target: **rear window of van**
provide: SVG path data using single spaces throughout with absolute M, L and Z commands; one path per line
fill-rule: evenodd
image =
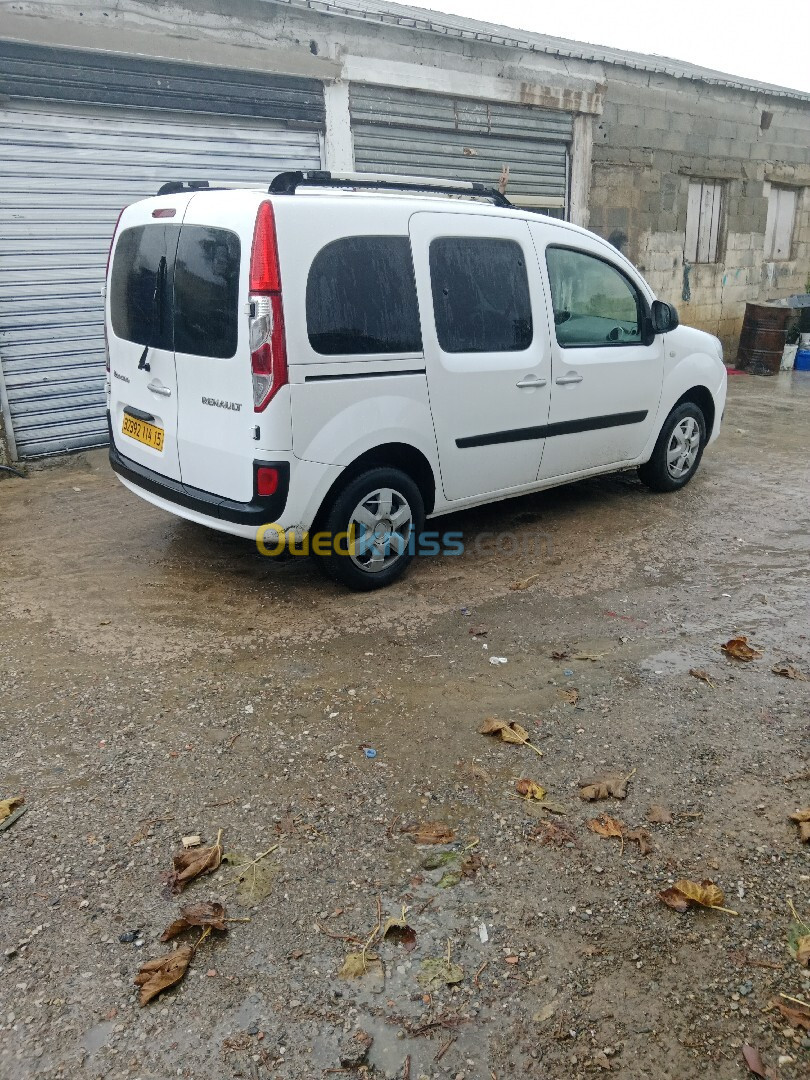
M 241 251 L 239 237 L 231 231 L 194 225 L 149 224 L 124 230 L 117 241 L 110 280 L 110 301 L 112 328 L 117 337 L 145 346 L 207 357 L 228 358 L 235 354 L 238 340 L 238 300 Z

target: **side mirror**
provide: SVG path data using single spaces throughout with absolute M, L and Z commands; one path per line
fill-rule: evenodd
M 679 324 L 679 318 L 676 308 L 671 304 L 660 300 L 656 300 L 652 302 L 651 311 L 651 320 L 653 329 L 656 335 L 668 332 L 675 329 Z

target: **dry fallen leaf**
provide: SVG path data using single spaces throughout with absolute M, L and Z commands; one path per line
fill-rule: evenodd
M 633 842 L 638 844 L 640 855 L 645 856 L 651 853 L 653 849 L 649 833 L 644 828 L 638 828 L 631 830 L 627 830 L 624 835 L 626 840 Z
M 691 907 L 696 905 L 723 911 L 730 914 L 739 914 L 724 907 L 725 897 L 723 891 L 709 879 L 698 883 L 685 879 L 678 881 L 671 887 L 658 893 L 658 898 L 668 906 L 681 913 L 685 912 Z
M 810 967 L 810 934 L 806 934 L 796 940 L 796 959 L 801 966 L 806 967 Z
M 417 946 L 417 936 L 415 931 L 407 922 L 404 908 L 401 918 L 391 917 L 384 925 L 381 936 L 383 940 L 387 940 L 403 947 L 406 952 L 412 952 Z
M 134 981 L 140 988 L 140 1005 L 144 1006 L 163 990 L 177 984 L 184 976 L 194 954 L 194 947 L 190 945 L 182 945 L 176 950 L 160 958 L 144 963 Z
M 721 649 L 728 655 L 735 659 L 746 662 L 761 658 L 762 654 L 761 652 L 748 645 L 748 640 L 746 636 L 741 635 L 732 639 L 721 645 Z
M 799 831 L 800 839 L 805 843 L 810 842 L 810 807 L 798 811 L 790 815 L 790 820 L 794 821 L 799 827 Z
M 400 831 L 407 834 L 413 843 L 417 845 L 451 844 L 455 839 L 455 830 L 440 822 L 425 822 L 403 827 Z
M 422 962 L 420 972 L 417 976 L 417 980 L 426 990 L 438 989 L 445 985 L 452 985 L 462 982 L 464 976 L 463 969 L 460 965 L 453 963 L 446 957 L 435 959 L 427 959 Z
M 0 800 L 0 822 L 4 820 L 12 814 L 19 806 L 23 805 L 25 801 L 23 797 L 13 797 L 5 800 Z
M 551 652 L 551 658 L 555 660 L 560 661 L 568 658 L 569 654 L 568 651 L 556 650 Z
M 364 952 L 352 952 L 347 955 L 337 976 L 344 978 L 358 978 L 369 976 L 377 981 L 383 978 L 383 968 L 379 957 Z
M 460 869 L 463 877 L 474 877 L 482 865 L 482 859 L 476 854 L 472 852 L 461 864 Z
M 220 842 L 221 832 L 215 844 L 209 847 L 184 850 L 176 854 L 173 858 L 173 870 L 166 875 L 166 880 L 171 892 L 176 894 L 181 893 L 190 882 L 204 873 L 212 873 L 219 868 L 222 858 L 223 850 Z
M 547 791 L 536 782 L 527 778 L 522 778 L 517 781 L 516 786 L 516 792 L 527 799 L 542 802 L 545 798 Z
M 778 675 L 794 680 L 803 681 L 807 681 L 807 677 L 798 669 L 793 665 L 787 662 L 772 666 L 772 672 Z
M 591 819 L 586 822 L 586 826 L 592 831 L 605 838 L 618 838 L 621 844 L 620 853 L 624 851 L 624 825 L 616 819 L 605 814 L 598 818 Z
M 182 907 L 180 911 L 180 917 L 172 922 L 164 931 L 160 940 L 165 942 L 170 940 L 190 927 L 208 927 L 224 932 L 228 930 L 225 923 L 226 909 L 220 902 L 203 902 Z
M 570 704 L 575 705 L 579 698 L 579 691 L 575 688 L 558 688 L 557 692 L 557 696 L 563 701 Z
M 533 1021 L 537 1023 L 543 1023 L 550 1019 L 554 1014 L 559 1003 L 555 1001 L 551 1001 L 544 1006 L 536 1013 L 532 1017 Z
M 531 575 L 525 579 L 518 581 L 509 586 L 511 591 L 522 591 L 527 589 L 541 578 L 540 572 L 535 574 Z
M 786 1001 L 774 999 L 772 1003 L 776 1006 L 791 1026 L 796 1027 L 801 1027 L 810 1031 L 810 1005 L 791 997 L 789 1005 Z
M 650 823 L 659 824 L 672 824 L 674 819 L 670 810 L 665 807 L 658 805 L 651 805 L 647 811 L 646 818 Z
M 496 718 L 487 718 L 479 729 L 479 733 L 486 735 L 494 735 L 502 741 L 510 744 L 525 745 L 533 749 L 541 757 L 543 752 L 532 744 L 529 738 L 529 732 L 518 723 L 514 721 L 509 723 Z
M 765 1066 L 758 1050 L 754 1047 L 745 1043 L 742 1047 L 742 1054 L 746 1064 L 751 1073 L 765 1080 L 777 1080 L 777 1075 L 775 1071 Z
M 569 843 L 576 847 L 580 846 L 576 836 L 570 826 L 564 823 L 559 823 L 548 821 L 541 821 L 529 835 L 538 839 L 545 846 L 553 845 L 559 847 Z
M 602 774 L 578 781 L 580 789 L 580 798 L 587 801 L 593 801 L 611 797 L 622 799 L 627 797 L 627 785 L 633 773 L 629 773 L 626 777 L 619 774 Z
M 689 670 L 689 674 L 699 680 L 714 688 L 714 685 L 711 680 L 707 671 L 703 669 L 693 668 Z

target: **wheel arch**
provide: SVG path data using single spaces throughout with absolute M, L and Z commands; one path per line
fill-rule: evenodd
M 436 479 L 431 465 L 424 453 L 412 445 L 399 442 L 390 442 L 373 447 L 358 456 L 342 471 L 332 484 L 323 499 L 317 512 L 313 529 L 318 527 L 340 488 L 357 476 L 371 468 L 378 467 L 391 467 L 399 469 L 411 477 L 418 487 L 422 496 L 426 515 L 430 514 L 434 508 L 436 495 Z
M 700 409 L 704 416 L 706 424 L 706 440 L 710 438 L 714 429 L 716 410 L 714 398 L 710 390 L 704 385 L 698 385 L 693 386 L 682 394 L 680 398 L 675 402 L 667 414 L 668 417 L 674 409 L 687 402 L 693 403 Z

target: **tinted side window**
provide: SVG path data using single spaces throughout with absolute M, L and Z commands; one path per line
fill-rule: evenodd
M 317 353 L 328 355 L 388 353 L 422 351 L 421 333 L 409 238 L 402 236 L 351 236 L 328 243 L 315 257 L 309 272 L 306 293 L 306 313 L 309 342 Z
M 174 256 L 179 230 L 178 226 L 162 225 L 148 225 L 124 230 L 120 235 L 116 247 L 110 282 L 110 304 L 113 330 L 116 336 L 142 345 L 172 350 L 172 337 L 171 298 Z
M 177 352 L 220 358 L 230 358 L 236 353 L 238 333 L 238 303 L 240 268 L 240 241 L 237 235 L 227 230 L 195 226 L 182 226 L 177 250 L 174 289 L 174 347 Z
M 429 255 L 434 315 L 438 339 L 441 349 L 447 353 L 524 351 L 531 343 L 533 335 L 532 315 L 524 252 L 514 240 L 486 238 L 444 237 L 431 241 Z
M 575 250 L 549 247 L 546 254 L 551 289 L 556 336 L 560 346 L 586 346 L 637 343 L 642 341 L 644 307 L 636 289 L 620 271 L 603 260 Z

